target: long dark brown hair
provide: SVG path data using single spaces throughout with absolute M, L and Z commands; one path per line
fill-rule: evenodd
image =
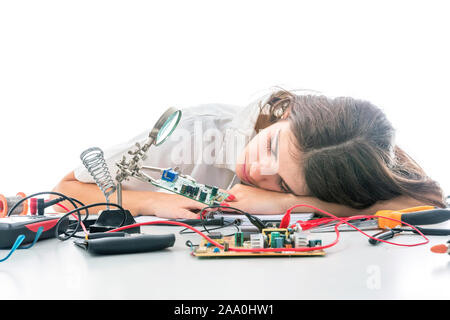
M 303 171 L 307 187 L 311 195 L 323 201 L 345 205 L 358 209 L 368 208 L 379 201 L 389 200 L 399 196 L 407 196 L 438 207 L 445 207 L 442 191 L 438 183 L 429 178 L 421 167 L 399 147 L 394 142 L 395 130 L 381 109 L 367 101 L 346 97 L 331 98 L 321 95 L 304 94 L 298 95 L 285 90 L 281 90 L 272 94 L 264 106 L 268 108 L 269 122 L 273 123 L 279 120 L 282 115 L 288 112 L 288 120 L 295 139 L 295 143 L 301 155 L 298 159 Z

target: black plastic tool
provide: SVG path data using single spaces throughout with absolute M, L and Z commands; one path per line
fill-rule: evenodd
M 380 232 L 373 235 L 374 239 L 371 238 L 368 240 L 370 244 L 375 245 L 379 244 L 382 241 L 375 240 L 378 239 L 385 240 L 393 238 L 397 234 L 403 232 L 412 232 L 418 234 L 420 233 L 412 228 L 407 227 L 403 228 L 395 228 L 391 229 L 389 228 L 385 229 Z M 442 236 L 446 236 L 450 235 L 450 229 L 423 228 L 416 226 L 417 229 L 425 235 Z
M 387 228 L 380 232 L 373 235 L 373 237 L 376 239 L 370 238 L 368 240 L 370 244 L 375 245 L 380 244 L 378 243 L 382 242 L 375 239 L 385 240 L 393 238 L 395 235 L 396 234 L 402 232 L 402 230 L 395 229 L 391 229 Z
M 101 255 L 134 253 L 158 251 L 173 246 L 175 242 L 175 234 L 160 235 L 138 234 L 113 233 L 105 233 L 94 235 L 94 239 L 80 240 L 73 241 L 76 245 L 91 253 Z

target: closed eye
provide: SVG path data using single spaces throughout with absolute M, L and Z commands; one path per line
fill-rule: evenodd
M 279 142 L 278 144 L 280 131 L 279 129 L 273 138 L 272 137 L 272 136 L 269 137 L 269 141 L 267 145 L 268 150 L 271 154 L 277 161 L 278 157 L 278 148 Z
M 291 189 L 287 187 L 283 179 L 280 176 L 279 182 L 279 186 L 281 191 L 287 193 L 293 193 L 289 190 Z

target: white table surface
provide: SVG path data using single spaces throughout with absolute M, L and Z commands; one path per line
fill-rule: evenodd
M 161 299 L 165 300 L 228 299 L 246 300 L 257 299 L 450 299 L 450 256 L 446 254 L 437 254 L 430 252 L 430 246 L 446 242 L 449 237 L 429 237 L 430 244 L 414 247 L 401 247 L 384 244 L 373 246 L 368 243 L 367 238 L 356 232 L 341 233 L 341 241 L 335 246 L 326 250 L 325 257 L 202 259 L 193 257 L 185 243 L 189 239 L 196 243 L 201 239 L 199 235 L 178 235 L 179 227 L 143 226 L 142 232 L 155 234 L 176 233 L 176 242 L 174 247 L 157 252 L 107 256 L 94 256 L 74 245 L 72 240 L 62 241 L 51 239 L 39 241 L 29 250 L 17 250 L 7 261 L 0 263 L 0 299 Z M 400 235 L 393 241 L 407 243 L 423 241 L 418 235 Z M 334 241 L 334 233 L 315 234 L 314 238 L 322 239 L 324 244 Z M 5 256 L 9 250 L 0 250 L 0 257 Z

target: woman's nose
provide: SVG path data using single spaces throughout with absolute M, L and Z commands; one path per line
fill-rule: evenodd
M 268 186 L 271 186 L 273 181 L 275 180 L 275 175 L 272 171 L 273 168 L 268 168 L 264 163 L 257 162 L 253 163 L 252 163 L 249 171 L 250 179 L 261 188 L 264 188 Z

